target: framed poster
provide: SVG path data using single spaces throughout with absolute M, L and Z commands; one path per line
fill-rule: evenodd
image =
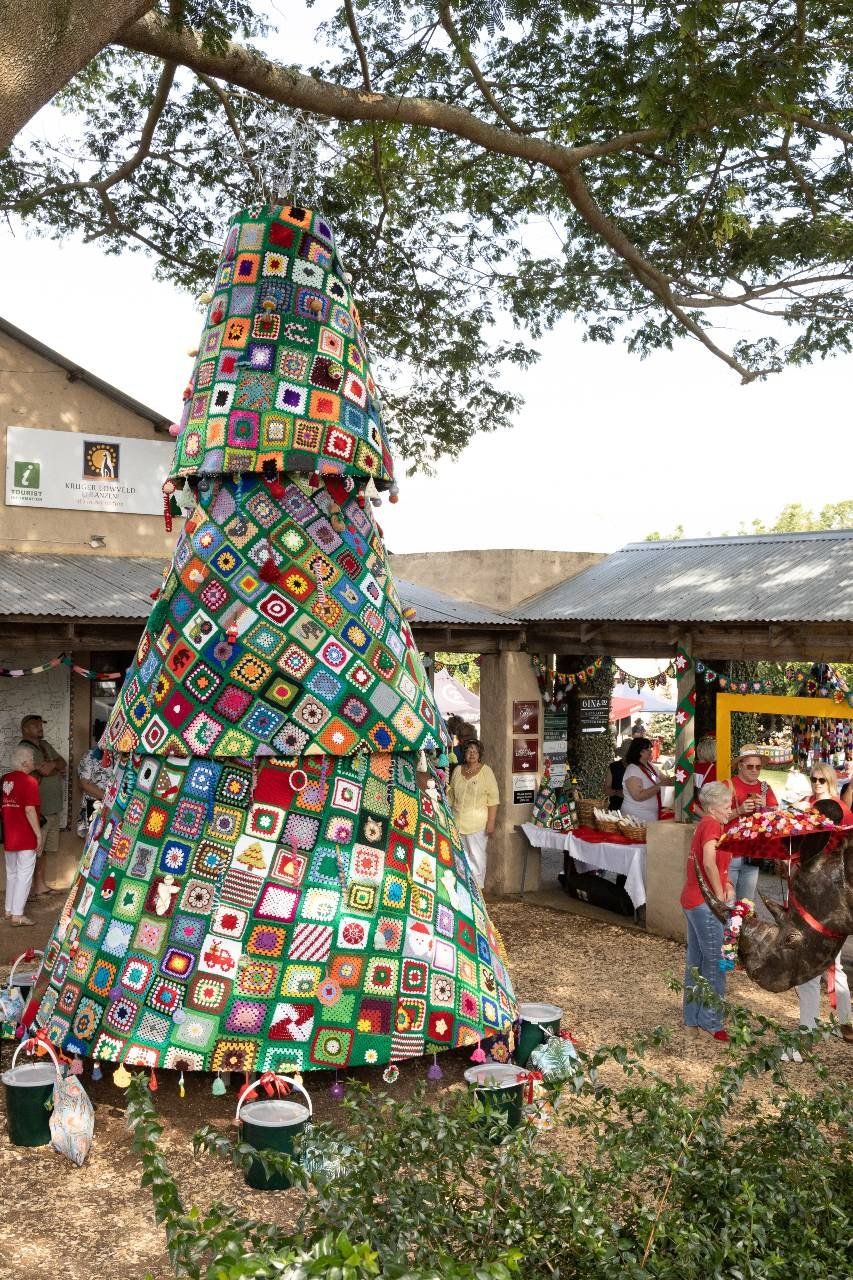
M 520 773 L 533 774 L 538 773 L 539 763 L 539 747 L 538 738 L 512 738 L 512 774 Z
M 512 734 L 539 734 L 539 700 L 526 700 L 524 701 L 512 701 Z

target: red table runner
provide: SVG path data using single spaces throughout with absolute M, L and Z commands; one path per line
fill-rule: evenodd
M 577 839 L 587 843 L 594 844 L 607 843 L 629 845 L 644 844 L 646 839 L 632 839 L 617 832 L 604 832 L 588 826 L 581 826 L 574 829 L 572 833 Z

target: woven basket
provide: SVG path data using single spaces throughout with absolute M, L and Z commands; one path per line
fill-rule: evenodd
M 620 821 L 618 829 L 620 833 L 625 837 L 639 841 L 646 841 L 647 837 L 647 826 Z
M 595 825 L 598 830 L 604 833 L 617 833 L 620 828 L 620 820 L 617 812 L 615 810 L 611 819 L 595 818 Z
M 594 827 L 595 821 L 594 810 L 597 808 L 602 808 L 606 807 L 606 800 L 599 798 L 579 798 L 576 802 L 577 815 L 579 825 Z

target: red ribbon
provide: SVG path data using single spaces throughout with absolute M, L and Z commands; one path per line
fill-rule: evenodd
M 262 1074 L 252 1090 L 244 1096 L 246 1101 L 253 1101 L 258 1099 L 261 1087 L 268 1098 L 275 1096 L 282 1098 L 287 1096 L 291 1091 L 291 1086 L 275 1073 L 269 1071 Z
M 518 1078 L 520 1083 L 526 1086 L 525 1091 L 525 1102 L 529 1104 L 533 1102 L 533 1094 L 534 1082 L 543 1080 L 543 1073 L 537 1070 L 522 1072 Z
M 793 890 L 789 890 L 789 907 L 794 909 L 802 918 L 807 925 L 824 937 L 842 942 L 846 939 L 846 935 L 829 929 L 809 913 L 802 905 L 794 895 Z

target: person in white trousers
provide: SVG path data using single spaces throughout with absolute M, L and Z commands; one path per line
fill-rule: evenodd
M 14 926 L 28 926 L 34 922 L 24 914 L 42 841 L 39 813 L 39 794 L 38 783 L 34 776 L 35 760 L 33 751 L 25 745 L 19 745 L 12 754 L 12 770 L 0 779 L 0 801 L 2 807 L 6 878 L 5 901 L 5 921 Z
M 849 1043 L 853 1043 L 853 1014 L 849 984 L 839 952 L 834 961 L 836 1004 L 836 1014 L 841 1027 L 842 1038 Z M 810 1030 L 815 1027 L 819 1016 L 821 974 L 796 988 L 799 1000 L 799 1020 L 801 1027 Z M 797 1048 L 783 1053 L 783 1061 L 802 1062 L 802 1057 Z

